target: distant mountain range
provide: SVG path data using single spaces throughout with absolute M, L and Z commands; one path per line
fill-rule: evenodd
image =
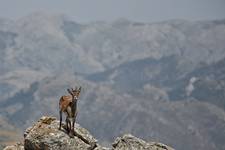
M 73 86 L 82 86 L 83 90 L 79 103 L 78 122 L 93 133 L 103 143 L 108 143 L 121 134 L 127 132 L 148 140 L 160 141 L 177 149 L 187 150 L 192 149 L 206 150 L 217 149 L 225 149 L 224 141 L 225 135 L 225 20 L 203 21 L 174 20 L 157 23 L 142 23 L 134 22 L 124 19 L 120 19 L 110 23 L 102 22 L 94 22 L 86 24 L 80 24 L 62 15 L 51 15 L 39 13 L 35 13 L 17 20 L 0 19 L 0 144 L 16 140 L 11 133 L 20 133 L 34 121 L 44 115 L 58 116 L 58 100 L 60 96 L 66 94 L 66 88 Z

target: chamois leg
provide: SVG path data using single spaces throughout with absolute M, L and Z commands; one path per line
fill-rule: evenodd
M 69 134 L 70 129 L 69 126 L 69 120 L 67 115 L 66 120 L 66 130 Z
M 72 127 L 73 131 L 73 134 L 75 134 L 75 130 L 74 132 L 75 128 L 74 130 L 76 119 L 77 115 L 77 111 L 76 111 L 74 116 L 73 123 L 73 129 Z
M 75 134 L 74 127 L 76 119 L 76 115 L 73 119 L 72 126 L 72 130 L 73 136 Z
M 61 130 L 62 120 L 62 111 L 60 109 L 59 113 L 60 117 L 60 123 L 59 130 Z
M 68 118 L 69 122 L 68 120 L 69 124 L 69 135 L 72 139 L 74 137 L 73 128 L 73 122 L 74 118 Z

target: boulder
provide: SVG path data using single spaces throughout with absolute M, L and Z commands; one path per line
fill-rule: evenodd
M 55 150 L 59 149 L 70 150 L 81 150 L 79 149 L 88 150 L 93 149 L 97 147 L 97 141 L 86 129 L 82 128 L 79 124 L 75 124 L 75 134 L 74 138 L 70 138 L 65 129 L 64 130 L 65 126 L 63 123 L 63 127 L 60 131 L 58 128 L 59 128 L 59 122 L 55 117 L 51 117 L 43 116 L 42 118 L 31 127 L 26 130 L 24 134 L 24 148 L 25 150 L 29 150 L 46 149 L 46 150 L 50 149 Z
M 174 149 L 161 143 L 151 142 L 146 142 L 143 140 L 129 134 L 125 134 L 124 136 L 120 137 L 118 137 L 112 145 L 114 150 L 174 150 Z

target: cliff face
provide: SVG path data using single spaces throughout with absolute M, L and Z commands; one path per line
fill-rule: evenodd
M 111 148 L 106 148 L 99 145 L 97 141 L 87 130 L 83 128 L 78 124 L 75 125 L 75 134 L 74 138 L 70 138 L 64 129 L 58 130 L 59 122 L 56 118 L 44 116 L 32 126 L 27 129 L 24 134 L 24 144 L 17 144 L 13 146 L 8 146 L 3 150 L 62 150 L 60 149 L 67 150 L 122 150 L 173 150 L 173 149 L 163 144 L 159 143 L 149 142 L 149 143 L 142 140 L 129 134 L 116 138 L 115 142 L 113 143 Z

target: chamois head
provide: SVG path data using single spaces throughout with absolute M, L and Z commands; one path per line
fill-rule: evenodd
M 81 87 L 80 86 L 78 90 L 77 86 L 75 89 L 71 88 L 72 89 L 67 89 L 68 93 L 73 97 L 73 99 L 77 100 L 79 96 L 81 91 Z

